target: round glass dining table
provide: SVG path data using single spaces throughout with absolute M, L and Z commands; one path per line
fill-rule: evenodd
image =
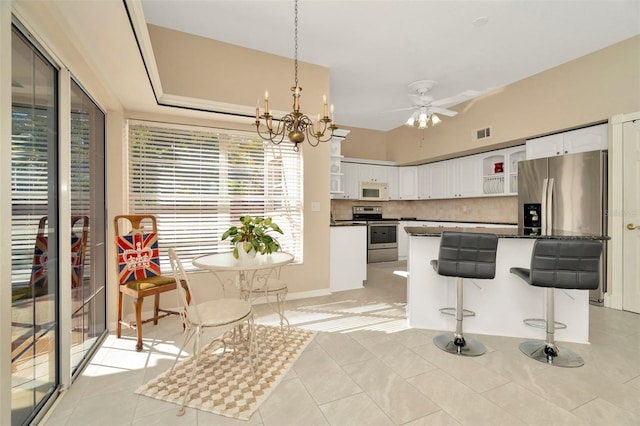
M 292 262 L 295 257 L 290 253 L 278 251 L 270 254 L 258 254 L 253 258 L 241 258 L 237 259 L 233 256 L 233 252 L 229 252 L 204 255 L 194 258 L 192 262 L 196 267 L 213 271 L 252 271 L 280 267 Z

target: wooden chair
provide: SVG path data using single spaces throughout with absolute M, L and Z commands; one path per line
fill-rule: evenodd
M 173 314 L 180 316 L 180 312 L 161 309 L 159 305 L 160 294 L 177 288 L 174 276 L 161 274 L 157 236 L 156 216 L 148 215 L 119 215 L 114 218 L 115 240 L 117 255 L 116 260 L 119 284 L 118 305 L 117 338 L 121 337 L 122 324 L 137 331 L 137 338 L 136 351 L 142 351 L 142 325 L 152 320 L 155 326 L 160 319 Z M 123 297 L 124 293 L 133 298 L 135 310 L 135 324 L 123 321 Z M 144 298 L 149 296 L 154 296 L 154 312 L 153 317 L 142 320 L 142 306 Z M 186 289 L 188 298 L 191 297 L 185 282 L 181 284 Z M 130 229 L 127 233 L 120 231 Z

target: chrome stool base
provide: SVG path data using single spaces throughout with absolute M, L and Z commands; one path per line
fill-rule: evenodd
M 537 361 L 550 365 L 561 367 L 568 367 L 570 368 L 583 366 L 585 362 L 581 356 L 567 348 L 561 347 L 549 346 L 547 343 L 539 341 L 527 341 L 520 344 L 519 347 L 522 352 L 529 357 Z
M 480 356 L 486 352 L 486 347 L 479 341 L 470 337 L 456 336 L 450 332 L 445 334 L 438 335 L 433 338 L 434 344 L 442 350 L 452 354 L 466 356 Z

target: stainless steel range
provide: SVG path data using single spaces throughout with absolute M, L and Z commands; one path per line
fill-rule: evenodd
M 381 206 L 354 206 L 352 209 L 352 216 L 353 220 L 363 220 L 367 222 L 367 244 L 368 250 L 367 255 L 368 263 L 394 261 L 398 261 L 398 250 L 397 231 L 398 219 L 383 218 Z

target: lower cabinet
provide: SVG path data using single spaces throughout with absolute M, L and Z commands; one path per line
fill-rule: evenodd
M 330 227 L 330 291 L 333 292 L 363 288 L 363 283 L 367 276 L 367 228 L 364 224 L 363 226 L 334 226 Z

